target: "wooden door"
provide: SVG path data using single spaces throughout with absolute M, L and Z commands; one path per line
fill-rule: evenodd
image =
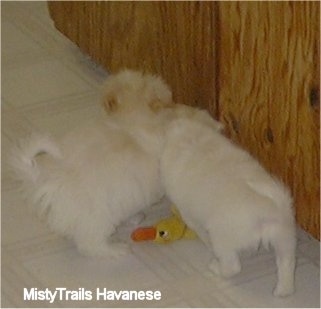
M 112 1 L 71 1 L 61 2 L 49 1 L 48 5 L 51 16 L 55 23 L 56 27 L 96 61 L 112 72 L 125 67 L 160 74 L 172 87 L 175 100 L 190 105 L 208 107 L 214 115 L 216 111 L 216 92 L 214 88 L 216 84 L 215 63 L 216 42 L 214 22 L 217 3 L 213 2 L 177 2 L 167 1 L 163 2 L 143 1 L 122 2 Z
M 220 119 L 227 124 L 229 136 L 245 147 L 255 156 L 273 173 L 281 177 L 290 187 L 295 198 L 297 220 L 303 228 L 319 238 L 320 204 L 320 194 L 319 161 L 320 155 L 319 114 L 320 110 L 318 98 L 319 86 L 319 2 L 262 2 L 222 2 L 219 6 L 220 25 L 219 66 L 219 109 Z
M 294 196 L 298 223 L 315 237 L 320 238 L 319 226 L 320 213 L 319 140 L 319 2 L 296 2 L 287 1 L 231 2 L 227 1 L 213 2 L 117 2 L 109 1 L 63 2 L 49 1 L 49 10 L 57 28 L 94 59 L 112 72 L 124 67 L 145 70 L 162 75 L 172 87 L 176 101 L 206 108 L 216 117 L 226 124 L 227 135 L 253 154 L 269 171 L 283 179 L 290 187 Z

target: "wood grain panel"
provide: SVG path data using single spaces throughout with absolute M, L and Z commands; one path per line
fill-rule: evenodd
M 49 1 L 48 6 L 56 27 L 96 61 L 112 72 L 125 67 L 161 74 L 173 89 L 175 100 L 187 104 L 208 107 L 213 116 L 217 112 L 215 90 L 215 49 L 215 29 L 213 25 L 217 4 L 213 2 L 135 2 L 92 1 L 82 2 L 61 2 Z
M 318 91 L 319 75 L 318 67 L 319 51 L 319 3 L 315 2 L 221 2 L 219 6 L 220 26 L 220 37 L 219 104 L 220 117 L 227 125 L 229 135 L 245 147 L 255 156 L 273 173 L 279 176 L 290 186 L 295 197 L 297 219 L 301 226 L 319 239 L 320 206 L 319 202 L 320 192 L 319 165 L 319 104 L 315 98 Z M 310 101 L 314 95 L 315 102 L 311 105 Z

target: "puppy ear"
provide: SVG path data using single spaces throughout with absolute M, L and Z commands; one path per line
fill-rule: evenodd
M 160 100 L 152 100 L 148 105 L 152 112 L 157 113 L 162 109 L 169 108 L 173 108 L 175 105 L 176 104 L 171 101 L 172 102 L 164 102 Z
M 117 99 L 113 96 L 107 96 L 109 97 L 105 97 L 103 101 L 103 105 L 107 113 L 110 114 L 116 112 L 118 110 L 119 106 Z

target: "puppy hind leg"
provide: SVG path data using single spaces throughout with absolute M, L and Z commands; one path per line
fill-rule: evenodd
M 241 271 L 241 264 L 237 253 L 232 251 L 230 252 L 225 252 L 224 254 L 220 253 L 217 256 L 217 258 L 213 258 L 209 265 L 210 270 L 214 272 L 216 274 L 226 278 L 232 277 Z
M 210 270 L 216 274 L 227 278 L 235 275 L 241 271 L 241 265 L 240 260 L 238 254 L 235 249 L 230 246 L 226 246 L 226 240 L 218 239 L 220 238 L 214 237 L 210 234 L 213 251 L 215 258 L 213 258 L 209 265 Z
M 294 286 L 295 260 L 295 253 L 296 243 L 295 232 L 292 227 L 282 227 L 280 226 L 275 229 L 274 237 L 271 240 L 271 244 L 275 251 L 277 268 L 277 284 L 273 292 L 274 295 L 281 297 L 291 295 L 294 291 Z

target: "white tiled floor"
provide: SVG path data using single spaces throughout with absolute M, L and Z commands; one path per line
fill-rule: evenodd
M 46 2 L 2 2 L 2 157 L 2 307 L 203 307 L 320 307 L 319 290 L 319 243 L 300 229 L 298 235 L 298 264 L 296 274 L 296 292 L 293 296 L 282 299 L 273 298 L 271 292 L 276 280 L 276 268 L 272 253 L 263 251 L 258 254 L 242 258 L 244 268 L 240 274 L 229 280 L 208 276 L 206 265 L 211 255 L 200 241 L 180 241 L 167 246 L 159 246 L 148 243 L 139 245 L 132 244 L 132 254 L 116 261 L 109 261 L 86 258 L 79 255 L 70 242 L 50 232 L 42 221 L 34 216 L 27 208 L 16 190 L 16 183 L 9 175 L 5 159 L 10 145 L 17 137 L 21 137 L 34 127 L 59 135 L 64 133 L 74 126 L 87 120 L 103 117 L 103 112 L 99 104 L 99 87 L 107 74 L 54 29 L 46 8 Z M 153 302 L 71 301 L 62 300 L 55 303 L 23 301 L 23 288 L 49 288 L 64 287 L 77 290 L 81 287 L 94 291 L 97 287 L 118 290 L 161 290 L 162 300 Z M 150 221 L 165 213 L 158 206 L 146 213 Z M 130 226 L 120 228 L 119 237 L 128 238 Z

